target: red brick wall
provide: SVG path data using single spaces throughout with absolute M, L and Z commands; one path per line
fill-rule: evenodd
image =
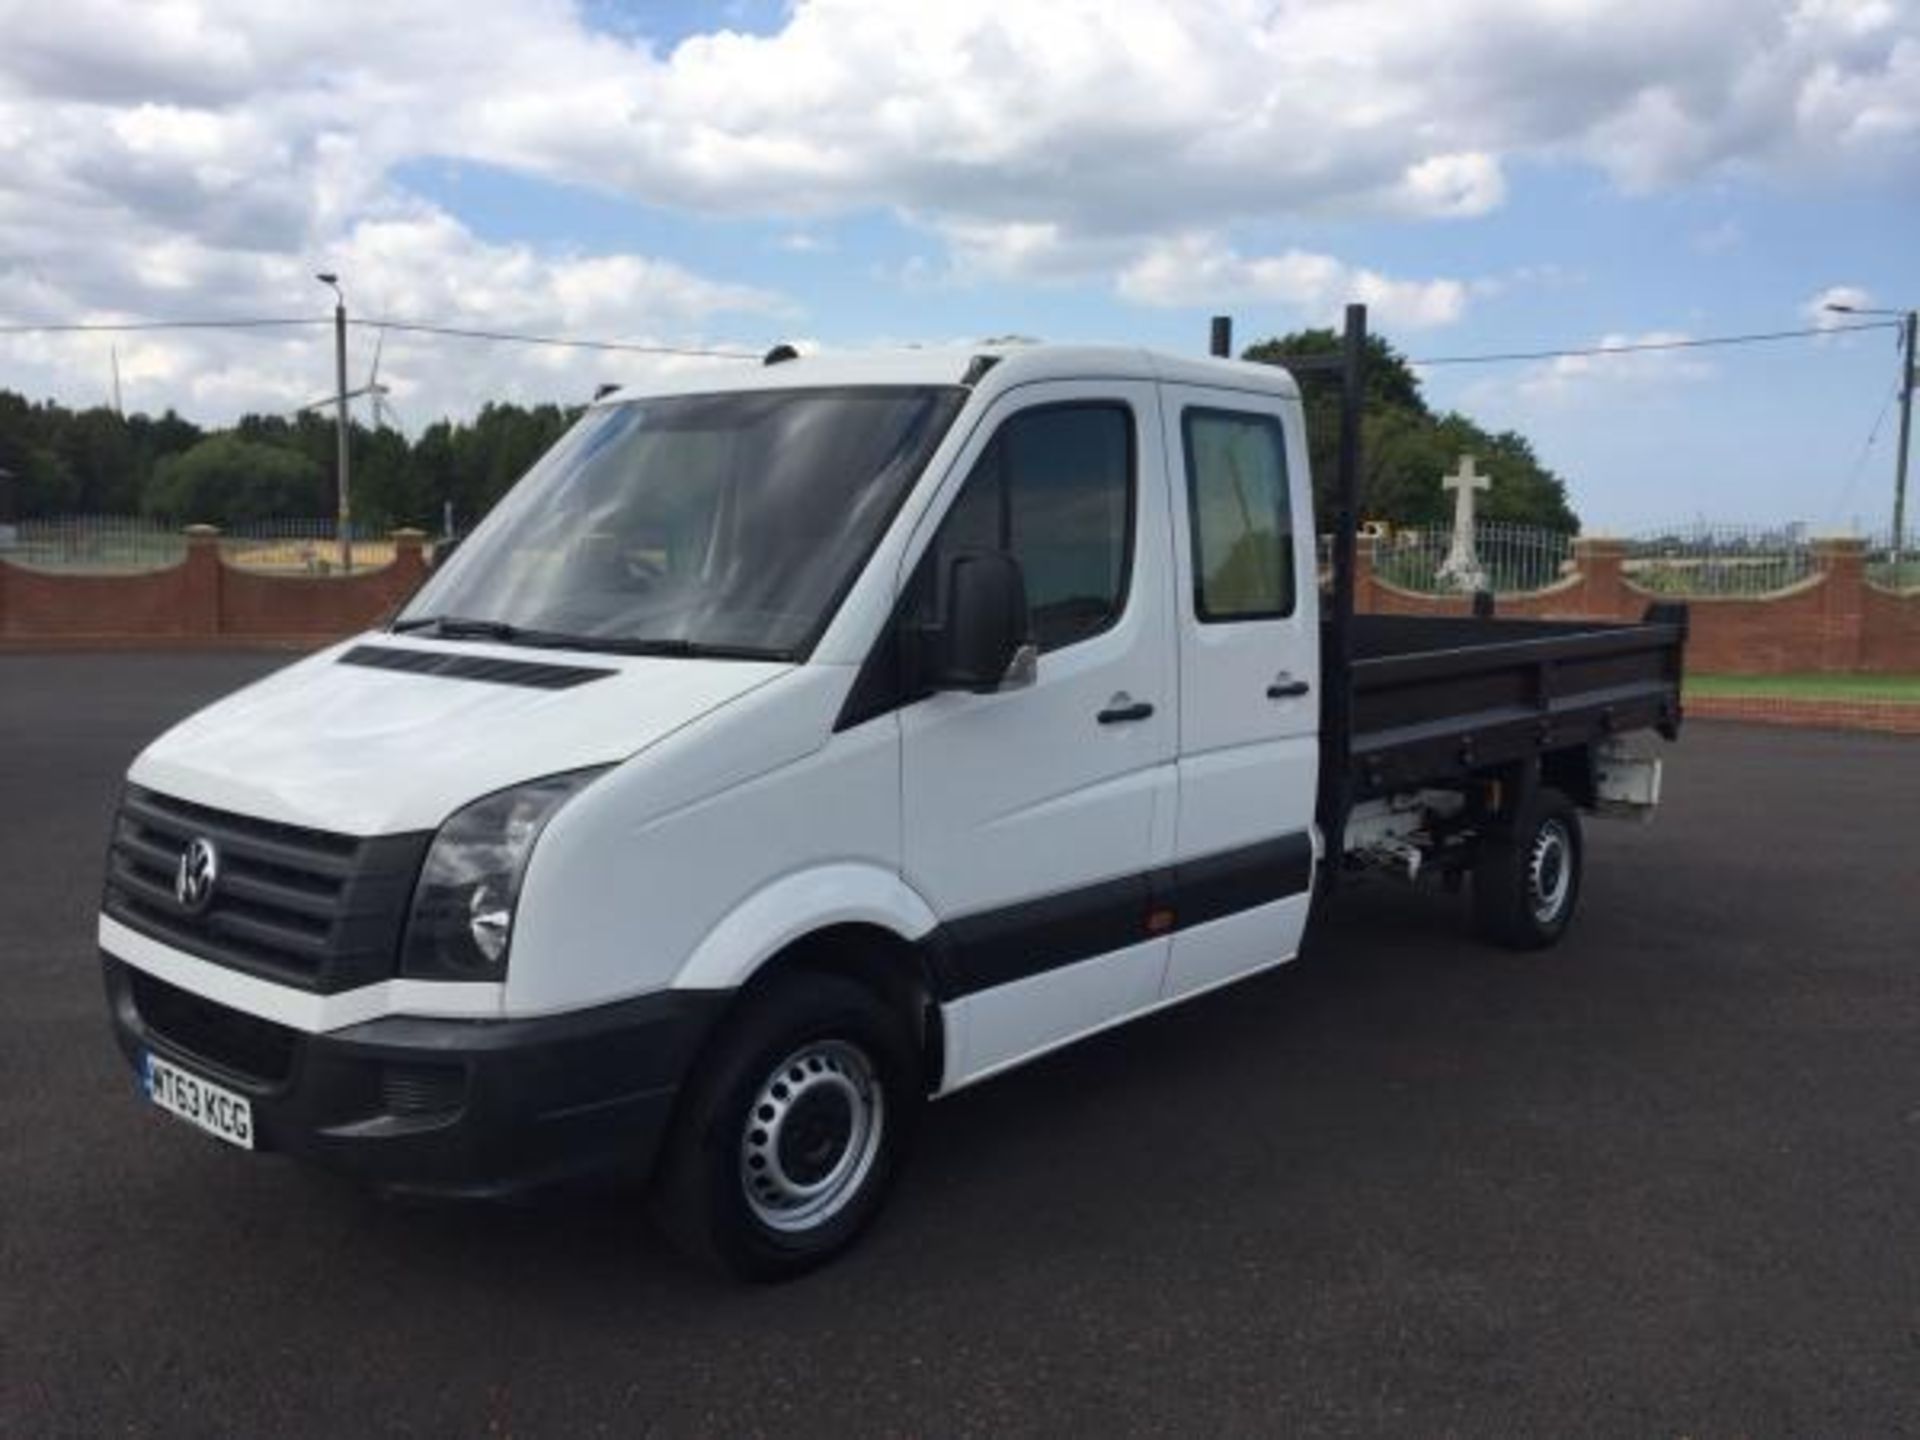
M 1687 666 L 1698 673 L 1772 674 L 1814 672 L 1920 673 L 1920 592 L 1897 595 L 1869 585 L 1864 578 L 1864 543 L 1850 538 L 1815 541 L 1816 573 L 1790 590 L 1764 598 L 1689 598 L 1690 632 Z M 1649 604 L 1675 598 L 1640 589 L 1624 574 L 1625 544 L 1595 537 L 1574 542 L 1575 573 L 1546 590 L 1499 598 L 1497 614 L 1531 618 L 1640 619 Z M 1378 578 L 1373 565 L 1373 541 L 1360 540 L 1355 581 L 1356 607 L 1365 613 L 1459 615 L 1471 612 L 1465 596 L 1429 596 L 1398 588 Z
M 1867 584 L 1862 591 L 1863 619 L 1860 663 L 1863 670 L 1887 673 L 1909 673 L 1920 671 L 1920 592 L 1909 591 L 1901 595 Z
M 219 612 L 220 633 L 232 636 L 320 636 L 332 639 L 368 627 L 404 601 L 425 573 L 416 547 L 411 565 L 403 557 L 380 569 L 341 578 L 271 576 L 222 567 Z
M 72 576 L 37 572 L 0 562 L 0 638 L 88 636 L 110 634 L 145 637 L 187 634 L 190 608 L 186 566 L 139 576 Z
M 1688 599 L 1690 625 L 1687 667 L 1701 673 L 1779 674 L 1824 670 L 1827 576 L 1817 574 L 1787 593 L 1765 600 L 1706 597 Z M 1637 591 L 1641 614 L 1653 596 Z
M 398 531 L 394 564 L 344 577 L 282 577 L 241 571 L 220 563 L 217 531 L 193 526 L 185 563 L 170 570 L 131 576 L 66 575 L 32 571 L 0 562 L 0 647 L 88 644 L 221 643 L 323 644 L 369 626 L 404 600 L 424 577 L 423 535 Z M 1860 670 L 1885 673 L 1920 673 L 1920 594 L 1896 595 L 1865 583 L 1861 541 L 1816 541 L 1817 574 L 1785 593 L 1761 599 L 1692 598 L 1689 667 L 1697 672 L 1762 674 Z M 1613 539 L 1576 540 L 1574 573 L 1546 590 L 1500 598 L 1498 614 L 1533 618 L 1639 619 L 1658 596 L 1634 586 L 1624 573 L 1625 545 Z M 1435 597 L 1400 589 L 1380 580 L 1373 568 L 1373 541 L 1361 539 L 1356 579 L 1356 606 L 1367 613 L 1462 615 L 1471 610 L 1467 597 Z
M 217 532 L 205 527 L 191 527 L 185 562 L 167 570 L 127 576 L 71 575 L 36 571 L 0 562 L 0 647 L 41 648 L 50 646 L 172 643 L 321 645 L 368 627 L 401 603 L 426 575 L 420 532 L 397 532 L 395 562 L 378 569 L 335 578 L 271 576 L 231 568 L 221 562 Z
M 1717 719 L 1800 728 L 1859 730 L 1920 736 L 1920 706 L 1896 701 L 1824 700 L 1778 697 L 1724 696 L 1690 696 L 1685 705 L 1691 719 Z

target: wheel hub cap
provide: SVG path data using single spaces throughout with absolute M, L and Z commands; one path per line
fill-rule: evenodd
M 1543 825 L 1536 836 L 1529 855 L 1529 896 L 1534 916 L 1541 924 L 1549 924 L 1557 919 L 1567 900 L 1571 888 L 1570 839 L 1564 825 L 1556 819 Z
M 770 1228 L 791 1233 L 816 1228 L 841 1212 L 864 1184 L 878 1150 L 884 1126 L 884 1096 L 870 1059 L 856 1046 L 841 1040 L 814 1041 L 786 1058 L 765 1077 L 751 1106 L 740 1148 L 740 1176 L 746 1200 L 755 1217 Z

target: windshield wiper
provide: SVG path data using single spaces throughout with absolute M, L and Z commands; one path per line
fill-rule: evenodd
M 542 631 L 520 631 L 514 643 L 540 647 L 569 648 L 624 655 L 682 658 L 712 658 L 775 661 L 792 661 L 791 651 L 769 648 L 707 643 L 672 637 L 642 638 L 570 634 Z
M 452 616 L 436 616 L 397 621 L 389 629 L 394 633 L 429 631 L 438 638 L 459 639 L 463 638 L 490 639 L 511 643 L 519 641 L 528 633 L 509 623 L 486 619 Z
M 390 628 L 393 633 L 419 632 L 446 639 L 482 639 L 535 648 L 571 649 L 612 654 L 682 658 L 717 658 L 773 661 L 791 661 L 792 652 L 768 648 L 704 643 L 673 637 L 639 638 L 577 634 L 519 627 L 504 621 L 459 616 L 435 616 L 397 621 Z

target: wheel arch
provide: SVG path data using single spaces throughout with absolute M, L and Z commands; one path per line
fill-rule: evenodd
M 934 1092 L 942 1084 L 948 1047 L 927 940 L 938 926 L 930 906 L 894 873 L 871 866 L 847 864 L 824 867 L 781 878 L 743 902 L 709 932 L 674 979 L 675 988 L 732 991 L 729 1013 L 746 1003 L 776 975 L 802 970 L 841 975 L 871 989 L 899 1012 L 922 1051 L 927 1089 Z

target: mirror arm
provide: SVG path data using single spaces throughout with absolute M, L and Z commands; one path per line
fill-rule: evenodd
M 1030 641 L 1019 646 L 996 687 L 997 691 L 1020 690 L 1031 686 L 1036 682 L 1039 653 L 1037 645 Z

